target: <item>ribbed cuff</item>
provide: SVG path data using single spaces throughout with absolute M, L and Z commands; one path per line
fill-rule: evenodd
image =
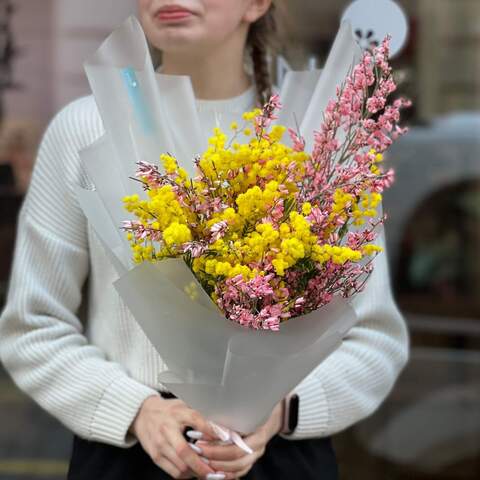
M 297 426 L 293 433 L 289 434 L 280 434 L 285 439 L 295 440 L 325 436 L 328 428 L 329 416 L 329 411 L 328 404 L 324 390 L 319 379 L 312 375 L 308 377 L 295 388 L 293 392 L 299 395 L 299 413 Z
M 98 441 L 120 447 L 125 448 L 129 448 L 139 441 L 128 431 L 144 400 L 151 395 L 160 395 L 156 390 L 143 384 L 124 374 L 122 374 L 109 384 L 105 390 L 103 395 L 99 402 L 94 414 L 90 429 L 90 440 Z

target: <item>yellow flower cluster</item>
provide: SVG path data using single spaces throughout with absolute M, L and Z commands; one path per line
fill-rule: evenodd
M 151 226 L 158 230 L 163 231 L 174 221 L 180 223 L 186 224 L 188 219 L 185 210 L 181 207 L 171 186 L 167 185 L 156 189 L 148 191 L 149 200 L 141 200 L 138 195 L 127 196 L 123 198 L 125 209 L 130 212 L 134 213 L 143 224 L 148 225 L 151 220 Z
M 138 195 L 127 196 L 123 198 L 124 206 L 126 210 L 134 214 L 143 226 L 149 228 L 163 232 L 165 243 L 168 248 L 176 244 L 180 244 L 191 239 L 191 233 L 188 227 L 188 215 L 184 208 L 181 207 L 171 186 L 166 185 L 158 189 L 148 191 L 149 200 L 141 200 Z M 151 261 L 155 259 L 159 260 L 172 253 L 169 249 L 162 246 L 159 250 L 155 251 L 151 244 L 146 246 L 137 243 L 134 238 L 133 234 L 129 233 L 127 236 L 133 251 L 133 259 L 137 264 L 145 260 Z
M 190 229 L 185 224 L 181 224 L 177 222 L 172 222 L 163 232 L 163 237 L 165 244 L 169 247 L 176 245 L 181 245 L 192 240 L 192 235 Z
M 314 236 L 310 234 L 308 225 L 306 231 L 302 229 L 301 221 L 297 218 L 298 214 L 293 211 L 289 219 L 280 225 L 278 229 L 275 229 L 272 223 L 265 222 L 257 225 L 255 230 L 242 239 L 238 240 L 233 244 L 236 252 L 245 263 L 253 263 L 260 262 L 268 257 L 270 259 L 277 273 L 283 275 L 285 269 L 295 264 L 297 260 L 305 257 L 306 253 L 310 248 L 310 244 L 315 241 Z
M 249 219 L 251 221 L 264 215 L 272 207 L 273 203 L 282 196 L 278 190 L 279 183 L 273 180 L 266 185 L 264 191 L 257 186 L 250 188 L 244 193 L 239 194 L 236 200 L 236 203 L 238 207 L 238 214 L 245 219 Z
M 177 162 L 175 158 L 170 155 L 166 154 L 160 154 L 160 158 L 162 162 L 166 173 L 177 173 L 176 183 L 179 185 L 184 184 L 188 179 L 188 174 L 183 168 L 179 167 Z
M 342 217 L 343 219 L 347 219 L 348 215 L 347 211 L 349 207 L 351 207 L 355 201 L 355 199 L 353 195 L 345 192 L 339 188 L 335 190 L 333 197 L 333 201 L 331 217 L 333 218 L 338 215 Z
M 296 191 L 296 183 L 302 178 L 305 171 L 305 163 L 309 156 L 304 152 L 297 152 L 280 142 L 286 130 L 285 126 L 275 125 L 268 134 L 268 138 L 251 138 L 249 142 L 245 144 L 233 142 L 230 149 L 227 143 L 227 136 L 218 128 L 214 128 L 214 134 L 209 140 L 209 146 L 202 156 L 199 164 L 202 171 L 206 177 L 220 188 L 226 181 L 236 193 L 245 192 L 249 188 L 257 185 L 260 180 L 276 180 L 282 183 L 291 192 Z M 286 181 L 287 168 L 294 164 L 295 178 L 291 181 Z M 258 112 L 254 116 L 253 112 L 245 112 L 244 116 L 251 121 Z M 200 182 L 195 184 L 199 192 L 205 187 L 204 183 Z M 249 137 L 252 133 L 253 129 L 244 129 L 243 132 Z M 238 130 L 238 126 L 235 122 L 232 126 L 232 130 Z
M 322 264 L 330 260 L 336 264 L 342 265 L 348 261 L 352 261 L 357 262 L 362 259 L 362 252 L 346 247 L 333 246 L 326 244 L 324 245 L 315 245 L 313 248 L 312 259 Z
M 364 255 L 370 256 L 383 251 L 383 248 L 379 246 L 371 244 L 369 244 L 362 247 L 362 251 Z
M 281 224 L 279 228 L 280 238 L 280 251 L 276 255 L 272 263 L 278 275 L 283 276 L 286 270 L 296 264 L 299 260 L 311 257 L 313 249 L 319 239 L 310 231 L 310 224 L 304 216 L 295 211 L 292 211 L 287 222 Z
M 151 244 L 149 245 L 143 245 L 132 242 L 131 241 L 131 245 L 133 253 L 133 259 L 135 263 L 140 263 L 143 261 L 155 261 L 155 255 L 154 248 Z
M 370 167 L 370 171 L 374 174 L 376 175 L 380 175 L 382 173 L 381 170 L 378 165 L 379 163 L 383 162 L 384 158 L 383 154 L 379 153 L 378 153 L 373 149 L 372 148 L 369 152 L 370 154 L 375 155 L 374 164 Z
M 365 191 L 361 193 L 359 202 L 355 201 L 352 204 L 352 216 L 354 219 L 354 225 L 363 225 L 366 218 L 371 218 L 377 216 L 377 212 L 376 208 L 382 200 L 382 194 L 374 192 L 372 193 Z
M 358 200 L 354 195 L 345 192 L 341 189 L 337 189 L 334 193 L 333 198 L 334 202 L 332 206 L 332 211 L 329 219 L 340 218 L 346 222 L 351 216 L 353 219 L 353 224 L 357 226 L 363 225 L 365 223 L 365 219 L 377 216 L 377 212 L 376 208 L 380 203 L 382 199 L 382 195 L 380 193 L 363 191 Z

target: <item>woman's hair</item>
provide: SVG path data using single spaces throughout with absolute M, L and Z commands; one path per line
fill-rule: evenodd
M 261 107 L 267 102 L 272 93 L 272 83 L 270 67 L 268 59 L 270 54 L 277 53 L 279 46 L 279 23 L 277 6 L 274 0 L 265 14 L 250 26 L 249 32 L 247 38 L 247 44 L 251 57 L 254 77 L 257 93 L 257 101 Z
M 260 19 L 250 25 L 246 43 L 247 51 L 251 58 L 252 71 L 257 91 L 257 102 L 260 107 L 264 105 L 268 100 L 272 93 L 272 84 L 273 86 L 269 61 L 269 56 L 278 52 L 280 48 L 280 23 L 279 0 L 273 0 L 269 9 Z M 161 64 L 161 51 L 150 45 L 153 63 L 156 68 Z

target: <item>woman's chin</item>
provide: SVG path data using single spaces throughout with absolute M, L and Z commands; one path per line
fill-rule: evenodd
M 202 39 L 197 36 L 193 36 L 191 30 L 190 32 L 185 29 L 183 31 L 174 29 L 169 29 L 162 32 L 158 35 L 154 45 L 165 53 L 187 54 L 192 55 L 194 52 L 199 50 L 199 46 L 203 44 Z

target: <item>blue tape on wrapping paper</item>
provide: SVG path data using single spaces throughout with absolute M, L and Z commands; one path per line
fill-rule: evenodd
M 140 86 L 135 70 L 131 67 L 122 69 L 122 77 L 130 99 L 132 103 L 133 109 L 143 133 L 146 135 L 152 135 L 154 131 L 154 124 L 150 109 L 147 105 Z

